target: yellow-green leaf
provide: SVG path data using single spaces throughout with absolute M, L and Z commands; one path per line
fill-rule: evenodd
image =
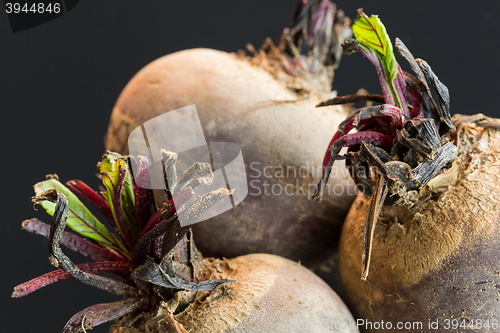
M 377 15 L 371 15 L 369 18 L 362 10 L 358 10 L 358 18 L 354 23 L 352 28 L 356 39 L 364 43 L 374 49 L 382 55 L 385 67 L 386 67 L 387 73 L 391 81 L 395 79 L 398 73 L 397 63 L 393 51 L 393 47 L 389 37 L 384 26 Z
M 105 247 L 113 249 L 121 253 L 126 253 L 128 252 L 123 246 L 115 235 L 109 232 L 105 226 L 94 216 L 78 198 L 74 193 L 56 179 L 48 179 L 48 180 L 40 182 L 34 185 L 34 190 L 37 195 L 49 189 L 55 189 L 67 196 L 69 209 L 68 214 L 67 225 L 72 229 L 86 237 L 94 240 Z M 41 201 L 40 203 L 50 216 L 54 215 L 55 204 L 48 201 Z
M 115 220 L 116 226 L 120 234 L 127 244 L 132 245 L 131 237 L 136 239 L 139 235 L 135 219 L 135 200 L 133 188 L 131 171 L 127 159 L 119 154 L 107 152 L 103 157 L 100 167 L 103 183 L 106 189 L 102 194 L 110 206 Z M 121 193 L 117 194 L 116 190 L 121 187 Z M 119 176 L 124 169 L 124 177 Z M 119 195 L 119 202 L 117 199 L 117 195 Z

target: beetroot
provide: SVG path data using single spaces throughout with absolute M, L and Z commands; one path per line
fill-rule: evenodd
M 328 172 L 334 161 L 344 157 L 356 183 L 362 191 L 351 208 L 342 231 L 339 254 L 339 264 L 345 301 L 359 320 L 361 330 L 368 332 L 403 330 L 423 332 L 476 330 L 482 332 L 497 330 L 500 307 L 498 300 L 500 235 L 498 218 L 499 190 L 497 186 L 500 121 L 482 115 L 450 117 L 449 91 L 424 60 L 415 58 L 401 41 L 396 39 L 396 48 L 409 63 L 414 75 L 402 71 L 393 54 L 391 41 L 377 15 L 369 17 L 360 10 L 353 28 L 356 38 L 344 42 L 345 51 L 362 53 L 376 66 L 384 96 L 376 97 L 380 104 L 353 111 L 339 127 L 325 156 L 325 172 L 320 186 L 328 179 Z M 339 97 L 323 104 L 342 103 L 351 98 Z M 350 147 L 345 155 L 340 154 L 341 147 Z M 321 198 L 321 186 L 317 195 Z
M 264 46 L 251 57 L 206 49 L 185 50 L 161 58 L 148 65 L 135 75 L 123 90 L 114 107 L 105 143 L 107 150 L 127 153 L 127 137 L 132 130 L 143 123 L 166 112 L 194 104 L 199 114 L 207 142 L 231 142 L 240 146 L 245 163 L 250 192 L 243 202 L 230 211 L 194 226 L 198 246 L 206 255 L 232 257 L 257 252 L 276 254 L 314 266 L 336 251 L 340 228 L 356 191 L 348 176 L 341 167 L 336 169 L 338 176 L 332 180 L 323 204 L 319 205 L 310 199 L 316 188 L 315 182 L 321 174 L 320 157 L 327 146 L 331 129 L 336 127 L 345 116 L 340 106 L 332 106 L 321 109 L 314 108 L 323 99 L 332 97 L 331 86 L 333 71 L 341 56 L 340 44 L 349 33 L 347 18 L 328 1 L 299 1 L 291 28 L 286 30 L 277 48 L 269 39 Z M 148 133 L 149 139 L 159 133 Z
M 158 310 L 163 314 L 156 318 L 154 316 L 138 328 L 115 327 L 115 333 L 161 332 L 169 332 L 168 320 L 158 320 L 173 314 L 173 318 L 188 332 L 204 333 L 221 332 L 288 332 L 292 330 L 312 330 L 316 332 L 332 332 L 336 326 L 343 332 L 358 332 L 357 328 L 348 328 L 355 321 L 348 309 L 328 285 L 306 268 L 294 262 L 274 255 L 262 254 L 253 254 L 227 260 L 207 259 L 202 264 L 209 270 L 210 278 L 227 279 L 236 281 L 212 292 L 178 292 L 171 301 L 163 303 Z M 179 332 L 186 332 L 179 328 Z
M 436 325 L 429 327 L 429 322 L 438 323 L 441 330 L 461 331 L 466 327 L 478 332 L 492 332 L 498 325 L 498 315 L 500 308 L 498 301 L 498 287 L 500 283 L 500 229 L 498 208 L 500 203 L 500 191 L 495 185 L 499 174 L 498 161 L 500 142 L 499 130 L 466 125 L 459 134 L 459 139 L 465 146 L 451 168 L 431 181 L 426 192 L 420 197 L 418 209 L 412 210 L 384 207 L 379 218 L 381 225 L 375 229 L 370 272 L 366 282 L 360 279 L 363 242 L 363 230 L 369 204 L 365 196 L 359 196 L 353 205 L 344 225 L 340 246 L 340 268 L 345 300 L 356 317 L 372 321 L 409 322 L 418 321 L 423 323 L 422 332 L 435 332 Z

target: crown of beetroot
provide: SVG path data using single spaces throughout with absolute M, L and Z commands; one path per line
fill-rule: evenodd
M 165 191 L 169 199 L 159 210 L 155 203 L 152 190 L 147 188 L 149 164 L 147 157 L 138 156 L 136 177 L 131 173 L 130 158 L 113 153 L 105 154 L 99 166 L 105 191 L 98 194 L 81 181 L 73 180 L 66 183 L 67 187 L 62 184 L 55 175 L 49 175 L 48 179 L 34 186 L 36 194 L 32 201 L 43 206 L 52 217 L 52 226 L 33 218 L 22 223 L 24 230 L 49 238 L 50 263 L 61 269 L 43 275 L 15 287 L 12 297 L 21 297 L 52 283 L 72 277 L 86 284 L 126 298 L 116 302 L 91 306 L 74 315 L 64 327 L 63 332 L 77 332 L 118 318 L 147 306 L 153 306 L 161 300 L 171 297 L 173 289 L 196 290 L 212 290 L 222 284 L 231 282 L 227 280 L 200 281 L 202 273 L 201 260 L 190 232 L 190 223 L 231 192 L 223 188 L 201 195 L 192 205 L 188 203 L 197 188 L 212 183 L 213 177 L 210 165 L 196 162 L 180 176 L 178 182 L 176 168 L 177 154 L 162 150 L 162 159 L 165 181 L 170 187 Z M 107 219 L 117 234 L 109 231 L 85 206 L 74 193 L 82 197 L 97 208 Z M 91 263 L 76 265 L 62 252 L 61 244 L 89 259 Z M 87 239 L 65 231 L 66 225 Z M 119 278 L 97 275 L 101 273 L 113 273 Z M 180 216 L 186 224 L 182 226 L 179 221 Z
M 392 44 L 384 26 L 376 15 L 368 17 L 362 10 L 358 10 L 358 16 L 353 25 L 354 38 L 347 40 L 343 45 L 345 53 L 361 52 L 375 67 L 378 75 L 383 95 L 350 95 L 331 99 L 317 106 L 321 106 L 368 101 L 381 104 L 355 110 L 340 125 L 330 143 L 323 162 L 323 173 L 315 198 L 320 201 L 334 162 L 338 159 L 347 159 L 347 165 L 356 184 L 363 193 L 371 198 L 370 208 L 365 227 L 365 241 L 363 255 L 363 267 L 362 280 L 368 276 L 373 231 L 382 205 L 405 205 L 411 207 L 418 197 L 418 193 L 459 154 L 455 145 L 447 139 L 449 135 L 455 128 L 450 118 L 448 89 L 441 83 L 428 64 L 423 59 L 415 59 L 400 39 L 396 39 L 395 45 L 398 51 L 409 63 L 414 75 L 402 71 L 394 56 Z M 436 104 L 431 92 L 430 85 L 434 90 L 439 100 Z M 340 151 L 344 146 L 349 148 L 345 155 L 341 155 Z M 349 133 L 356 128 L 357 133 Z

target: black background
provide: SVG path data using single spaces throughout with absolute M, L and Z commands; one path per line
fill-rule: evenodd
M 1 159 L 0 198 L 0 261 L 1 265 L 0 320 L 2 332 L 58 332 L 74 313 L 92 304 L 119 299 L 71 280 L 51 285 L 21 299 L 10 299 L 13 286 L 54 269 L 47 260 L 46 239 L 21 231 L 20 222 L 33 216 L 50 223 L 50 218 L 42 210 L 34 211 L 30 202 L 33 184 L 43 179 L 47 173 L 57 173 L 63 182 L 77 177 L 95 188 L 99 185 L 95 165 L 103 153 L 103 139 L 114 102 L 130 78 L 146 64 L 163 55 L 187 48 L 203 47 L 232 51 L 244 48 L 247 42 L 259 47 L 268 35 L 276 41 L 288 22 L 295 1 L 275 0 L 233 1 L 162 1 L 86 0 L 79 3 L 73 10 L 53 21 L 15 34 L 11 32 L 6 13 L 0 12 L 0 154 Z M 400 37 L 415 56 L 426 60 L 450 90 L 452 113 L 474 114 L 480 112 L 490 116 L 500 116 L 500 110 L 497 106 L 497 79 L 500 75 L 499 57 L 500 47 L 498 14 L 500 10 L 500 2 L 474 1 L 340 1 L 336 3 L 353 19 L 359 6 L 368 14 L 379 14 L 392 38 Z M 360 86 L 374 93 L 380 92 L 375 71 L 367 60 L 357 54 L 344 57 L 332 86 L 341 94 L 355 93 Z M 100 327 L 92 332 L 106 332 L 106 328 Z M 398 58 L 405 69 L 404 59 Z

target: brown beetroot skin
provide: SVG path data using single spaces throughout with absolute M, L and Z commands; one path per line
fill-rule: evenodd
M 172 310 L 175 319 L 182 327 L 176 332 L 208 333 L 237 332 L 260 333 L 285 333 L 297 331 L 332 332 L 360 332 L 356 329 L 348 326 L 354 319 L 342 301 L 328 285 L 308 269 L 295 262 L 274 255 L 262 254 L 252 254 L 236 258 L 221 260 L 213 259 L 204 262 L 204 266 L 209 270 L 212 277 L 230 279 L 235 282 L 218 288 L 212 292 L 198 292 L 189 306 L 179 311 Z M 115 333 L 170 332 L 166 327 L 168 320 L 152 320 L 138 328 L 115 328 Z M 297 328 L 301 325 L 321 323 L 312 329 Z M 344 327 L 337 330 L 334 326 L 336 322 L 345 323 Z M 162 311 L 168 313 L 166 304 Z
M 462 163 L 457 159 L 451 169 L 434 179 L 429 185 L 429 192 L 434 192 L 433 197 L 417 209 L 417 213 L 413 216 L 385 207 L 382 212 L 375 232 L 369 276 L 366 282 L 360 279 L 363 238 L 363 230 L 369 203 L 368 199 L 361 195 L 356 199 L 348 215 L 342 232 L 339 251 L 341 277 L 346 302 L 356 318 L 366 319 L 372 322 L 390 321 L 394 328 L 397 322 L 422 322 L 422 328 L 409 330 L 413 332 L 464 332 L 464 328 L 446 328 L 447 320 L 457 319 L 459 323 L 474 324 L 480 319 L 484 323 L 489 320 L 490 328 L 476 328 L 473 332 L 491 332 L 493 320 L 500 321 L 500 225 L 499 221 L 500 187 L 500 132 L 494 129 L 485 129 L 479 139 L 470 149 L 470 159 Z M 479 133 L 483 130 L 473 125 L 462 138 L 462 146 L 468 144 L 472 132 Z M 385 331 L 361 327 L 361 331 L 368 332 Z M 439 329 L 429 328 L 429 320 L 432 324 L 438 321 Z M 399 216 L 397 221 L 391 216 Z
M 307 95 L 299 95 L 261 68 L 250 64 L 248 60 L 223 52 L 205 49 L 193 49 L 179 52 L 160 58 L 147 66 L 134 76 L 124 89 L 114 107 L 105 143 L 108 150 L 127 153 L 126 141 L 129 133 L 140 124 L 165 112 L 195 103 L 202 124 L 207 142 L 231 142 L 240 146 L 245 163 L 250 192 L 241 204 L 226 213 L 194 226 L 197 245 L 204 255 L 216 257 L 232 257 L 252 253 L 268 253 L 280 255 L 301 262 L 309 267 L 314 267 L 336 251 L 341 226 L 355 194 L 355 189 L 341 162 L 336 166 L 332 173 L 342 175 L 331 179 L 330 184 L 338 194 L 326 195 L 321 204 L 310 199 L 320 176 L 319 166 L 333 131 L 346 116 L 341 107 L 315 108 L 316 104 L 331 94 L 328 87 L 309 91 Z M 290 167 L 298 173 L 289 172 L 288 178 L 279 173 L 279 168 Z M 286 187 L 290 194 L 273 195 L 270 188 L 275 185 L 275 194 Z M 265 181 L 269 195 L 265 194 Z M 265 166 L 268 177 L 263 175 Z

